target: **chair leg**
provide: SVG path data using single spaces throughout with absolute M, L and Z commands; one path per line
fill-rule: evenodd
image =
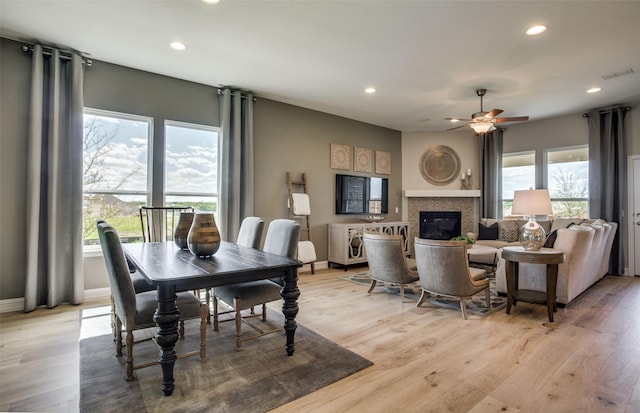
M 218 307 L 218 300 L 214 293 L 213 300 L 213 331 L 219 331 Z
M 370 287 L 368 291 L 367 292 L 367 293 L 371 293 L 375 287 L 377 283 L 377 281 L 373 279 L 372 279 Z
M 314 274 L 315 274 L 315 264 L 313 261 L 311 264 L 311 273 Z
M 466 306 L 465 299 L 464 297 L 460 297 L 460 305 L 462 313 L 462 316 L 466 321 L 467 317 Z
M 264 323 L 267 319 L 266 304 L 267 303 L 263 303 L 262 306 L 262 320 Z
M 209 306 L 211 301 L 211 288 L 206 288 L 205 297 L 206 302 L 205 300 L 207 306 Z M 208 316 L 207 322 L 210 323 L 209 317 Z M 210 314 L 207 315 L 210 316 Z
M 201 312 L 200 335 L 200 360 L 205 362 L 206 358 L 206 336 L 207 324 L 209 320 L 209 309 L 207 304 L 203 304 L 201 307 Z
M 491 309 L 491 297 L 490 299 L 491 294 L 490 287 L 487 287 L 485 291 L 485 295 L 487 308 Z
M 115 330 L 116 338 L 115 336 L 116 348 L 116 356 L 121 357 L 122 355 L 122 346 L 123 348 L 122 339 L 122 323 L 120 319 L 116 316 L 115 319 Z
M 400 284 L 400 292 L 401 302 L 404 302 L 404 284 Z
M 126 380 L 130 381 L 134 380 L 133 371 L 133 349 L 134 339 L 133 332 L 132 323 L 127 323 L 126 328 L 126 354 L 127 352 L 126 361 Z
M 113 340 L 115 343 L 116 339 L 116 325 L 115 304 L 113 296 L 114 295 L 110 295 L 111 311 L 111 325 L 113 337 Z
M 242 351 L 242 343 L 241 332 L 242 318 L 241 314 L 242 302 L 241 298 L 235 298 L 234 301 L 234 307 L 236 311 L 235 319 L 236 327 L 236 351 Z
M 180 320 L 179 325 L 179 335 L 180 339 L 184 339 L 185 332 L 184 321 L 185 320 Z
M 426 300 L 427 296 L 428 293 L 424 290 L 422 290 L 421 296 L 417 304 L 417 307 L 421 306 L 422 303 Z

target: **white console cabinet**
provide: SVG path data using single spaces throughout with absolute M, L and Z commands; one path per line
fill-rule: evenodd
M 362 233 L 369 233 L 395 235 L 402 235 L 404 239 L 404 250 L 407 255 L 410 253 L 409 248 L 409 230 L 410 224 L 407 222 L 400 222 L 370 223 L 362 222 L 364 223 L 332 224 L 328 224 L 328 260 L 329 266 L 333 263 L 335 264 L 348 265 L 367 262 L 367 259 L 362 238 Z

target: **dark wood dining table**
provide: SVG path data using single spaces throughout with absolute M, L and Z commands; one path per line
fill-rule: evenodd
M 158 305 L 154 318 L 158 328 L 155 338 L 160 348 L 160 361 L 163 376 L 162 389 L 166 396 L 170 396 L 175 388 L 174 367 L 176 359 L 175 344 L 178 339 L 178 329 L 179 312 L 176 303 L 176 291 L 186 291 L 251 281 L 281 277 L 285 283 L 282 289 L 284 325 L 286 335 L 286 352 L 290 357 L 294 352 L 294 338 L 297 325 L 295 319 L 298 312 L 297 300 L 300 294 L 297 284 L 297 269 L 303 265 L 300 261 L 223 241 L 218 251 L 212 257 L 200 258 L 170 242 L 128 243 L 123 244 L 125 254 L 141 274 L 156 288 Z

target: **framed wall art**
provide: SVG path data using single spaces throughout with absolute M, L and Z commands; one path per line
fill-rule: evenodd
M 351 170 L 351 146 L 342 144 L 330 143 L 331 153 L 331 163 L 330 167 L 333 169 Z
M 356 147 L 354 149 L 354 171 L 363 172 L 369 172 L 369 173 L 373 171 L 373 154 L 371 149 Z
M 390 152 L 376 151 L 375 154 L 375 174 L 384 174 L 388 175 L 391 174 L 391 156 Z

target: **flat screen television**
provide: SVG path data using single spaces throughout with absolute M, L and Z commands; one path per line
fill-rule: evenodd
M 384 214 L 388 213 L 388 178 L 345 175 L 341 174 L 336 174 L 336 214 Z

